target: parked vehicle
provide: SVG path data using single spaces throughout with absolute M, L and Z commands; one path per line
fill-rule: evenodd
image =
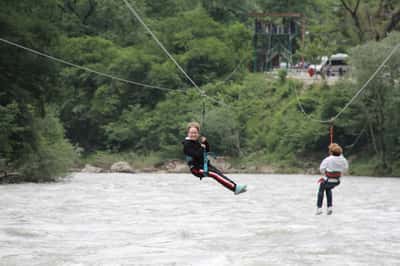
M 325 74 L 327 76 L 341 76 L 348 72 L 349 68 L 348 63 L 347 65 L 348 55 L 343 53 L 339 53 L 333 55 L 328 58 L 327 56 L 322 57 L 321 63 L 317 68 L 317 72 Z

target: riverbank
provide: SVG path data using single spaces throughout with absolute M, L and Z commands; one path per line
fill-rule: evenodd
M 74 168 L 74 172 L 99 173 L 115 172 L 136 173 L 147 173 L 151 172 L 170 173 L 188 173 L 189 169 L 186 162 L 181 159 L 167 159 L 161 154 L 153 153 L 145 155 L 140 155 L 133 153 L 125 153 L 113 154 L 100 152 L 81 158 Z M 262 160 L 262 157 L 247 157 L 235 158 L 223 156 L 209 157 L 210 162 L 219 169 L 226 173 L 273 174 L 279 173 L 300 174 L 317 174 L 319 164 L 318 160 L 311 159 L 301 164 L 301 167 L 286 162 L 276 163 L 268 163 Z
M 133 158 L 126 160 L 121 159 L 122 155 L 110 158 L 108 154 L 100 156 L 93 157 L 92 158 L 81 161 L 85 163 L 73 169 L 74 172 L 98 173 L 111 173 L 115 172 L 128 173 L 188 173 L 189 169 L 185 161 L 178 159 L 162 159 L 154 155 L 147 157 Z M 299 158 L 294 162 L 288 161 L 268 162 L 260 159 L 256 160 L 251 157 L 234 158 L 221 156 L 214 158 L 210 158 L 211 163 L 225 173 L 229 174 L 233 173 L 248 174 L 296 174 L 319 175 L 319 168 L 320 160 L 316 154 L 305 157 Z M 376 165 L 378 164 L 374 158 L 361 158 L 357 156 L 348 156 L 348 160 L 350 164 L 350 168 L 348 174 L 353 176 L 400 177 L 400 168 L 396 165 L 392 165 L 390 170 L 392 174 L 383 174 L 377 170 Z
M 185 161 L 180 159 L 163 159 L 163 155 L 154 153 L 143 155 L 138 155 L 134 153 L 119 153 L 115 154 L 102 152 L 99 152 L 88 156 L 80 156 L 75 162 L 73 166 L 63 176 L 78 172 L 85 173 L 185 173 L 189 173 L 189 169 Z M 221 156 L 214 158 L 210 158 L 211 163 L 227 174 L 292 174 L 319 175 L 319 155 L 315 154 L 307 157 L 298 158 L 295 162 L 282 160 L 274 163 L 270 163 L 264 160 L 262 156 L 253 156 L 238 158 L 225 157 Z M 363 158 L 355 156 L 349 156 L 350 168 L 348 175 L 355 176 L 390 177 L 400 177 L 400 167 L 393 165 L 391 169 L 392 174 L 379 174 L 376 170 L 376 163 L 373 158 Z M 47 182 L 53 182 L 62 179 L 62 177 L 42 178 L 35 178 L 24 176 L 19 172 L 11 169 L 0 173 L 0 184 L 32 182 L 38 183 Z
M 101 167 L 89 164 L 85 164 L 82 169 L 76 168 L 71 170 L 75 172 L 92 173 L 148 173 L 152 172 L 161 173 L 188 173 L 189 169 L 185 161 L 176 159 L 172 160 L 167 160 L 162 163 L 156 165 L 148 166 L 140 168 L 136 168 L 132 167 L 129 163 L 125 161 L 121 161 L 113 163 L 110 167 Z M 279 172 L 279 169 L 273 166 L 269 165 L 256 165 L 245 167 L 246 166 L 239 167 L 235 167 L 230 163 L 223 158 L 219 158 L 210 160 L 212 164 L 222 171 L 226 173 L 249 173 L 247 174 L 255 173 L 259 173 L 274 174 Z M 310 174 L 315 172 L 317 170 L 311 169 L 313 170 Z

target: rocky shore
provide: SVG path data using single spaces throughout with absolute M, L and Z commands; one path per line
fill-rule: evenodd
M 170 173 L 189 173 L 189 169 L 185 161 L 176 159 L 174 160 L 168 160 L 154 166 L 137 169 L 131 166 L 128 162 L 124 161 L 115 162 L 109 167 L 98 167 L 93 165 L 87 164 L 81 169 L 75 169 L 81 172 L 90 173 L 108 173 L 112 172 L 131 173 L 153 172 Z M 215 159 L 211 159 L 212 164 L 226 173 L 267 173 L 269 174 L 278 173 L 279 170 L 271 166 L 266 165 L 260 166 L 240 167 L 235 167 L 230 163 L 223 157 L 219 157 Z
M 82 167 L 76 167 L 69 170 L 69 172 L 96 173 L 190 173 L 189 168 L 184 160 L 174 159 L 170 160 L 166 160 L 160 163 L 154 165 L 139 167 L 135 167 L 127 161 L 120 161 L 112 163 L 106 163 L 102 162 L 101 165 L 93 164 L 86 164 Z M 279 174 L 283 173 L 302 174 L 317 174 L 318 170 L 311 167 L 301 170 L 295 171 L 288 169 L 279 168 L 269 165 L 259 165 L 235 166 L 230 163 L 229 158 L 222 157 L 212 158 L 210 159 L 211 163 L 219 169 L 228 174 L 233 173 L 262 174 Z M 48 179 L 37 179 L 28 178 L 17 172 L 2 172 L 0 175 L 0 184 L 30 182 L 45 182 L 58 180 L 58 178 Z

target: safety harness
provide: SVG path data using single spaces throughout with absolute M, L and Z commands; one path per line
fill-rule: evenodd
M 214 158 L 216 158 L 216 157 L 215 153 L 211 152 L 207 152 L 206 149 L 203 149 L 203 175 L 204 177 L 208 177 L 209 176 L 208 173 L 209 172 L 208 167 L 208 160 L 209 162 L 208 156 L 210 156 Z M 193 165 L 191 165 L 192 160 L 193 160 L 191 156 L 186 156 L 185 159 L 188 164 L 191 167 L 189 168 L 193 168 Z

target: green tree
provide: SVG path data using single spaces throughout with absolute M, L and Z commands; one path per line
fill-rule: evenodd
M 399 122 L 398 118 L 395 114 L 399 101 L 398 89 L 399 85 L 396 80 L 399 74 L 400 52 L 398 49 L 391 59 L 387 64 L 375 77 L 368 85 L 362 98 L 361 112 L 365 114 L 365 120 L 368 126 L 368 131 L 372 144 L 373 149 L 379 161 L 377 168 L 377 173 L 390 173 L 390 162 L 396 152 L 394 148 L 398 143 L 398 139 L 395 132 L 399 130 L 398 126 Z M 370 42 L 362 46 L 352 50 L 352 59 L 355 70 L 355 74 L 360 85 L 371 77 L 371 75 L 400 41 L 399 33 L 390 35 L 390 36 L 380 42 Z

